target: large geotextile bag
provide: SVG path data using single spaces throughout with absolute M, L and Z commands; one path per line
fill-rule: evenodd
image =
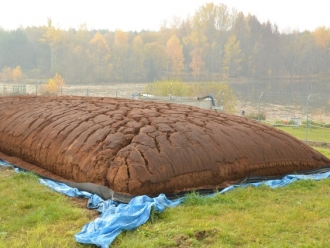
M 319 168 L 330 164 L 328 159 L 302 142 L 279 130 L 245 118 L 184 105 L 136 100 L 107 98 L 83 97 L 51 97 L 13 96 L 15 97 L 0 97 L 0 150 L 7 160 L 10 157 L 22 166 L 48 177 L 76 182 L 88 182 L 109 187 L 116 192 L 131 195 L 173 193 L 195 189 L 222 188 L 238 181 L 248 175 L 273 176 Z

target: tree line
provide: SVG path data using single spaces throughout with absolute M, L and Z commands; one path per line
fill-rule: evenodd
M 54 26 L 50 18 L 44 26 L 20 28 L 16 30 L 9 30 L 0 29 L 0 77 L 3 82 L 17 81 L 25 79 L 39 79 L 48 78 L 56 73 L 61 74 L 67 83 L 136 82 L 150 82 L 162 79 L 179 79 L 185 81 L 213 81 L 237 78 L 242 79 L 269 79 L 307 77 L 329 77 L 330 71 L 330 28 L 320 27 L 312 31 L 303 31 L 279 32 L 277 25 L 269 22 L 262 23 L 253 15 L 246 15 L 223 4 L 208 3 L 200 7 L 193 16 L 182 19 L 174 18 L 170 24 L 164 23 L 158 31 L 125 32 L 119 29 L 114 31 L 104 30 L 88 30 L 86 25 L 81 25 L 79 29 L 63 30 Z

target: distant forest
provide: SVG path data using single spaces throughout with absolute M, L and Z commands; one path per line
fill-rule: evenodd
M 269 22 L 260 23 L 256 16 L 243 14 L 222 4 L 209 3 L 202 6 L 196 11 L 194 15 L 183 20 L 173 18 L 170 24 L 163 23 L 158 32 L 152 31 L 130 32 L 102 30 L 88 30 L 85 24 L 78 29 L 62 30 L 54 26 L 51 19 L 45 20 L 45 26 L 21 28 L 14 30 L 5 30 L 0 28 L 0 82 L 23 82 L 27 80 L 40 80 L 50 78 L 56 73 L 60 74 L 67 83 L 81 83 L 85 84 L 115 82 L 149 82 L 165 79 L 178 79 L 186 81 L 214 81 L 232 79 L 266 79 L 311 78 L 315 77 L 328 78 L 330 74 L 330 28 L 320 27 L 312 31 L 297 32 L 293 31 L 283 33 L 279 32 L 277 25 Z

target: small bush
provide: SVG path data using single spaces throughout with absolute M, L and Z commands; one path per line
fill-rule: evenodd
M 259 120 L 259 118 L 258 113 L 251 113 L 244 116 L 246 117 L 246 118 L 255 120 Z M 261 112 L 260 115 L 260 120 L 266 120 L 266 114 L 265 112 Z
M 41 94 L 44 95 L 58 95 L 59 92 L 61 88 L 65 83 L 65 82 L 61 75 L 60 75 L 56 73 L 54 76 L 54 78 L 49 79 L 48 83 L 44 85 L 41 86 Z
M 144 89 L 143 93 L 158 96 L 166 96 L 170 95 L 172 96 L 195 97 L 202 97 L 210 95 L 213 95 L 214 99 L 216 100 L 217 106 L 223 106 L 225 112 L 230 113 L 235 113 L 235 108 L 236 98 L 231 87 L 228 84 L 219 82 L 207 82 L 199 83 L 201 82 L 187 83 L 176 80 L 171 80 L 169 81 L 165 80 L 162 81 L 157 81 L 153 83 L 148 84 Z

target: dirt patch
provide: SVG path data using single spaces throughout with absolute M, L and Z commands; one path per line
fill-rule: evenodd
M 77 182 L 90 182 L 106 186 L 118 192 L 131 195 L 169 193 L 201 188 L 219 188 L 227 186 L 250 174 L 270 176 L 279 175 L 317 168 L 330 164 L 328 159 L 305 144 L 283 132 L 276 129 L 242 117 L 225 114 L 189 106 L 165 103 L 123 99 L 84 97 L 18 97 L 0 97 L 0 157 L 8 161 L 51 178 L 61 178 Z
M 5 167 L 0 165 L 0 179 L 3 179 L 11 176 L 15 174 L 13 173 L 15 173 L 13 169 L 9 167 Z
M 206 230 L 196 231 L 194 235 L 197 240 L 200 241 L 206 239 L 206 238 L 214 236 L 218 234 L 219 232 L 219 230 L 217 229 L 213 229 L 211 230 Z
M 187 240 L 190 238 L 186 235 L 181 234 L 176 236 L 173 239 L 176 244 L 176 247 L 184 248 L 187 247 L 191 247 L 191 245 L 189 242 L 187 245 Z
M 205 244 L 206 243 L 212 243 L 213 239 L 217 236 L 220 231 L 217 229 L 211 229 L 209 230 L 201 230 L 195 231 L 193 235 L 190 237 L 187 235 L 182 234 L 176 235 L 173 239 L 176 245 L 174 246 L 177 247 L 183 248 L 187 247 L 191 247 L 193 246 L 192 241 L 194 239 Z
M 6 171 L 10 169 L 6 167 L 0 166 L 0 171 Z

